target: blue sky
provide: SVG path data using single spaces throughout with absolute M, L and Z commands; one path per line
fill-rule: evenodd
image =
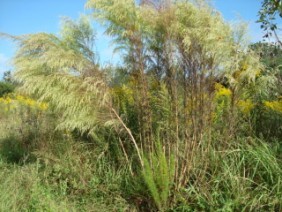
M 59 32 L 60 24 L 60 17 L 67 16 L 77 20 L 80 14 L 90 13 L 90 11 L 85 9 L 84 7 L 86 0 L 0 0 L 0 32 L 8 33 L 13 35 L 17 35 L 40 32 L 57 33 Z M 259 24 L 255 23 L 257 19 L 257 13 L 261 5 L 261 0 L 214 0 L 213 3 L 216 9 L 221 12 L 226 21 L 234 21 L 239 17 L 241 18 L 249 24 L 250 31 L 249 33 L 253 42 L 261 40 L 262 32 L 259 27 Z M 94 28 L 96 28 L 97 34 L 96 48 L 100 55 L 100 61 L 104 64 L 108 62 L 117 62 L 117 56 L 112 55 L 112 47 L 110 46 L 110 38 L 104 35 L 103 34 L 103 29 L 95 24 Z M 7 40 L 0 39 L 0 77 L 4 71 L 11 68 L 10 61 L 11 58 L 15 52 L 16 48 L 14 44 Z

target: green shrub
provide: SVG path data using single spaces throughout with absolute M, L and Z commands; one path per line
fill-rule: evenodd
M 0 97 L 2 97 L 8 94 L 13 92 L 15 88 L 16 87 L 12 84 L 8 82 L 4 82 L 0 81 Z
M 22 143 L 20 139 L 19 139 L 15 137 L 11 136 L 0 140 L 0 153 L 4 160 L 8 162 L 9 163 L 13 163 L 22 164 L 29 161 L 32 161 L 34 158 L 29 150 L 29 147 Z

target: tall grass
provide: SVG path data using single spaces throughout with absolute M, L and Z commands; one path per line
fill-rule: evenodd
M 63 196 L 58 196 L 49 188 L 42 183 L 39 174 L 39 164 L 31 164 L 23 166 L 11 165 L 5 164 L 2 159 L 0 162 L 1 171 L 0 176 L 0 211 L 24 211 L 22 210 L 30 211 L 47 211 L 72 211 L 72 203 L 67 201 Z
M 10 156 L 10 152 L 14 152 L 18 157 L 22 155 L 14 149 L 16 145 L 3 146 L 0 141 L 1 157 L 0 166 L 1 170 L 0 177 L 0 211 L 113 211 L 123 211 L 127 210 L 134 211 L 134 205 L 130 206 L 124 198 L 122 187 L 129 173 L 128 169 L 124 167 L 117 168 L 111 163 L 106 155 L 100 156 L 91 145 L 84 142 L 74 141 L 70 139 L 48 141 L 44 149 L 34 149 L 27 154 L 34 154 L 34 160 L 29 162 L 24 160 L 16 160 Z M 7 139 L 3 142 L 21 142 L 17 140 Z
M 282 186 L 281 182 L 282 178 L 282 172 L 281 159 L 279 159 L 276 151 L 264 142 L 256 139 L 247 138 L 230 142 L 237 142 L 231 149 L 221 151 L 214 149 L 205 157 L 209 162 L 207 170 L 200 179 L 196 179 L 201 168 L 201 158 L 198 158 L 198 161 L 193 169 L 192 179 L 189 183 L 186 188 L 183 188 L 181 198 L 184 201 L 180 204 L 179 209 L 184 208 L 191 211 L 195 210 L 238 211 L 280 211 L 282 208 Z

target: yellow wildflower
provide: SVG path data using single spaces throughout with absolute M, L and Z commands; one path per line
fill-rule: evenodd
M 13 109 L 20 105 L 24 106 L 25 107 L 32 107 L 36 109 L 42 110 L 46 110 L 48 108 L 48 104 L 43 102 L 37 102 L 37 101 L 30 98 L 19 95 L 18 95 L 13 99 L 12 99 L 9 97 L 4 98 L 0 98 L 0 103 L 5 103 L 3 104 L 8 105 L 9 109 Z M 5 111 L 7 111 L 6 109 Z
M 264 103 L 265 107 L 272 110 L 276 112 L 282 113 L 282 100 L 278 100 L 274 101 L 265 101 Z
M 25 99 L 25 104 L 29 106 L 34 106 L 36 102 L 33 100 L 29 98 Z
M 255 104 L 249 99 L 245 100 L 240 100 L 238 103 L 238 105 L 241 110 L 244 114 L 249 114 L 252 109 L 254 108 Z
M 24 102 L 25 98 L 23 96 L 19 95 L 17 95 L 16 97 L 16 101 L 17 100 L 21 102 Z
M 255 76 L 258 77 L 261 75 L 261 70 L 259 69 L 255 71 Z
M 45 103 L 39 103 L 38 105 L 39 109 L 44 110 L 46 110 L 48 107 L 49 106 Z
M 231 95 L 232 93 L 230 89 L 226 88 L 222 85 L 220 83 L 216 83 L 215 86 L 216 93 L 216 97 L 218 98 L 222 96 L 226 96 L 227 97 Z
M 7 98 L 0 98 L 0 102 L 1 102 L 7 105 L 11 103 L 12 101 L 13 100 L 9 97 L 5 97 Z
M 10 99 L 12 98 L 7 97 L 6 99 L 6 103 L 9 104 L 10 104 L 12 100 Z

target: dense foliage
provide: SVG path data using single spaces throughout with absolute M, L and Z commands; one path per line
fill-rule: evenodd
M 0 99 L 1 116 L 0 155 L 1 176 L 0 209 L 4 211 L 30 210 L 71 211 L 240 211 L 282 211 L 282 132 L 281 53 L 280 47 L 263 44 L 248 46 L 245 40 L 245 28 L 241 26 L 234 28 L 227 24 L 220 15 L 204 1 L 143 1 L 139 4 L 132 0 L 88 0 L 86 6 L 91 9 L 94 20 L 99 21 L 106 29 L 106 34 L 112 37 L 117 50 L 121 53 L 122 65 L 102 67 L 94 50 L 95 34 L 87 17 L 83 16 L 77 21 L 64 18 L 60 35 L 41 33 L 11 37 L 18 42 L 18 51 L 14 58 L 15 76 L 18 86 L 16 91 Z M 265 49 L 276 49 L 277 54 L 269 56 Z M 16 195 L 9 190 L 12 185 Z

